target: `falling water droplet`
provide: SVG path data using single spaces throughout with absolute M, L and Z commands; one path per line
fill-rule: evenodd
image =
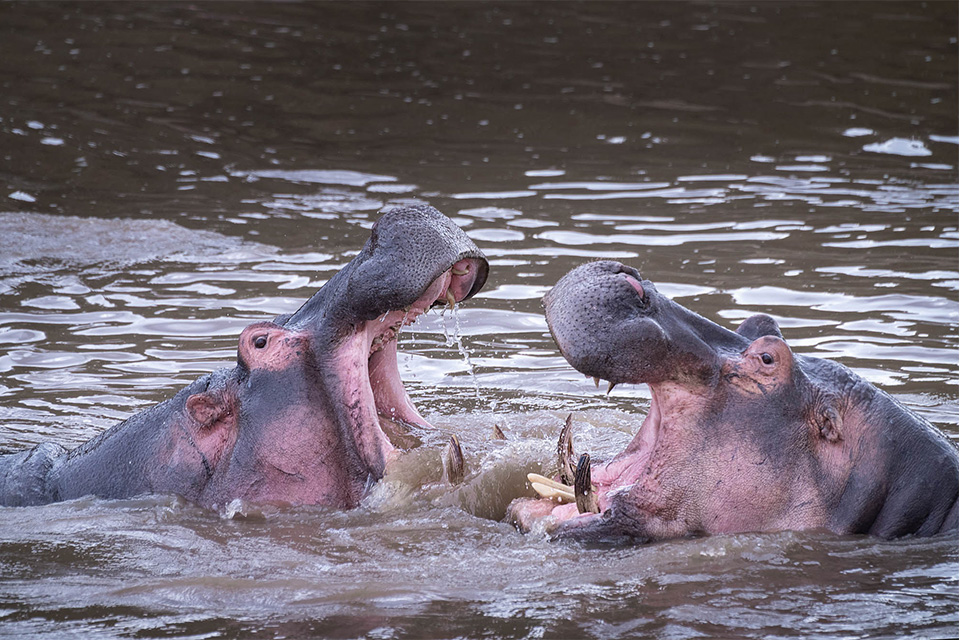
M 458 310 L 456 303 L 450 311 L 454 321 L 454 332 L 452 336 L 449 333 L 446 320 L 446 310 L 442 313 L 443 323 L 443 329 L 446 345 L 451 346 L 455 344 L 461 356 L 464 360 L 466 364 L 474 386 L 475 398 L 479 401 L 481 398 L 478 378 L 468 350 L 463 343 L 462 332 Z

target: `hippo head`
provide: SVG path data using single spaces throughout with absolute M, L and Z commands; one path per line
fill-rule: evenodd
M 404 389 L 398 372 L 396 342 L 398 332 L 435 304 L 453 304 L 473 296 L 485 283 L 489 265 L 481 252 L 458 227 L 433 207 L 417 206 L 390 210 L 373 225 L 370 238 L 359 253 L 294 314 L 248 326 L 240 335 L 237 368 L 195 383 L 182 392 L 190 435 L 207 474 L 198 487 L 182 494 L 198 493 L 197 501 L 206 506 L 223 506 L 237 497 L 249 501 L 353 507 L 359 502 L 368 484 L 382 477 L 386 464 L 396 452 L 388 436 L 390 430 L 404 423 L 427 426 Z
M 750 317 L 733 333 L 667 299 L 635 270 L 616 262 L 600 261 L 578 267 L 562 278 L 544 299 L 547 321 L 561 353 L 581 373 L 615 383 L 648 383 L 652 399 L 646 419 L 625 451 L 601 466 L 582 458 L 574 488 L 540 477 L 547 489 L 537 491 L 551 499 L 516 501 L 510 511 L 522 530 L 543 517 L 556 536 L 589 539 L 623 538 L 653 540 L 709 533 L 825 528 L 844 533 L 868 532 L 886 536 L 937 531 L 945 521 L 956 520 L 957 449 L 932 427 L 838 363 L 792 353 L 773 318 L 763 315 Z M 565 498 L 578 503 L 558 505 L 552 500 Z M 945 488 L 937 492 L 924 489 L 938 484 Z M 912 458 L 925 461 L 920 465 L 906 462 Z
M 589 376 L 607 380 L 614 385 L 622 383 L 657 383 L 673 381 L 707 385 L 718 376 L 722 354 L 743 348 L 746 340 L 710 323 L 661 295 L 650 281 L 643 281 L 636 270 L 615 262 L 601 261 L 584 265 L 567 274 L 543 299 L 551 332 L 563 355 L 574 368 Z

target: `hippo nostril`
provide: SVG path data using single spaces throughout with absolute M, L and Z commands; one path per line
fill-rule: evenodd
M 266 347 L 268 341 L 266 335 L 261 335 L 254 339 L 254 346 L 258 349 L 262 349 Z
M 626 275 L 625 278 L 628 283 L 635 289 L 641 298 L 643 298 L 645 294 L 642 285 L 633 277 L 629 275 Z

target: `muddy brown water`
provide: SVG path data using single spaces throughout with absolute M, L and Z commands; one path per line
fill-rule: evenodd
M 577 445 L 600 460 L 626 445 L 649 405 L 645 388 L 620 387 L 607 397 L 566 365 L 547 333 L 539 298 L 565 272 L 588 259 L 613 258 L 632 264 L 678 302 L 730 328 L 757 311 L 775 315 L 795 350 L 844 362 L 957 440 L 958 270 L 957 8 L 955 3 L 811 3 L 796 4 L 520 3 L 505 4 L 3 3 L 0 11 L 0 447 L 10 450 L 49 440 L 74 446 L 235 357 L 237 335 L 246 324 L 293 310 L 358 250 L 383 206 L 425 201 L 453 217 L 492 259 L 487 288 L 453 315 L 430 314 L 401 335 L 401 372 L 416 403 L 436 426 L 355 511 L 252 508 L 213 514 L 164 495 L 119 501 L 87 499 L 35 508 L 0 509 L 0 637 L 298 637 L 895 638 L 957 637 L 958 537 L 888 541 L 815 532 L 731 535 L 622 548 L 587 548 L 517 533 L 502 520 L 509 499 L 525 493 L 524 473 L 549 470 L 554 438 L 567 412 L 575 413 Z M 440 447 L 447 432 L 460 433 L 469 465 L 465 485 L 453 490 L 441 482 Z M 490 439 L 494 423 L 508 434 L 506 442 Z

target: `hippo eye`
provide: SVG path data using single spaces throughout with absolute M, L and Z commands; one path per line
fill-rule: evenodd
M 267 338 L 264 334 L 255 338 L 254 343 L 255 348 L 262 349 L 266 347 L 267 343 Z
M 774 363 L 774 358 L 768 353 L 763 353 L 761 356 L 761 361 L 766 365 L 770 365 Z

